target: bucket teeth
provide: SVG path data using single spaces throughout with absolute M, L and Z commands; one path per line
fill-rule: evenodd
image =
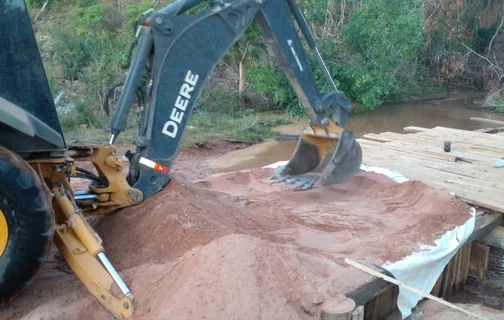
M 362 157 L 361 147 L 355 139 L 352 132 L 341 130 L 338 137 L 325 135 L 309 134 L 305 134 L 300 137 L 295 152 L 287 164 L 275 170 L 270 179 L 274 180 L 279 183 L 283 183 L 293 185 L 300 189 L 306 190 L 315 187 L 330 185 L 341 183 L 350 179 L 357 173 L 360 168 Z
M 278 174 L 274 173 L 269 179 L 276 180 L 277 183 L 281 183 L 295 185 L 296 188 L 302 189 L 304 190 L 312 188 L 312 187 L 318 179 L 319 177 L 315 175 L 303 175 L 291 177 L 282 176 Z

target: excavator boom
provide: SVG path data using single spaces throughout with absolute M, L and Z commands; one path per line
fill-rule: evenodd
M 211 72 L 254 21 L 258 23 L 306 112 L 311 123 L 303 132 L 293 155 L 286 165 L 278 169 L 271 178 L 305 188 L 334 184 L 350 179 L 359 169 L 361 162 L 361 150 L 352 133 L 345 129 L 346 118 L 351 109 L 348 99 L 335 86 L 296 0 L 210 0 L 208 10 L 195 14 L 186 14 L 204 0 L 178 0 L 157 11 L 149 10 L 142 15 L 136 34 L 137 49 L 126 78 L 123 90 L 110 123 L 111 135 L 107 145 L 99 145 L 82 142 L 66 146 L 24 0 L 0 1 L 0 23 L 2 46 L 0 53 L 0 185 L 0 271 L 0 303 L 9 301 L 28 284 L 45 259 L 53 241 L 77 276 L 102 305 L 119 319 L 130 319 L 135 310 L 133 294 L 107 257 L 100 237 L 85 220 L 86 216 L 103 214 L 138 204 L 160 191 L 170 180 L 169 171 L 178 151 L 187 122 Z M 125 130 L 133 99 L 138 92 L 143 79 L 147 85 L 143 98 L 135 151 L 126 153 L 130 163 L 128 177 L 123 174 L 124 164 L 117 158 L 114 143 L 118 135 Z M 298 32 L 299 27 L 333 91 L 319 92 Z M 92 180 L 88 190 L 75 190 L 69 181 L 72 176 Z M 96 172 L 80 167 L 78 163 L 92 164 Z
M 295 184 L 304 188 L 341 182 L 353 176 L 361 165 L 361 150 L 352 133 L 344 129 L 347 115 L 352 106 L 344 94 L 337 90 L 321 57 L 301 11 L 294 0 L 281 1 L 275 0 L 237 0 L 226 2 L 212 1 L 210 10 L 198 14 L 182 15 L 204 1 L 200 0 L 179 0 L 158 11 L 145 12 L 138 30 L 138 44 L 137 53 L 132 63 L 114 114 L 110 122 L 111 136 L 109 143 L 113 144 L 118 134 L 124 131 L 132 100 L 138 89 L 144 70 L 148 70 L 148 91 L 138 136 L 136 140 L 136 152 L 126 154 L 130 160 L 129 182 L 133 187 L 142 191 L 145 199 L 152 196 L 169 182 L 168 172 L 179 148 L 185 127 L 194 105 L 213 69 L 256 19 L 310 119 L 310 126 L 301 137 L 295 152 L 287 165 L 279 169 L 272 178 Z M 319 91 L 297 30 L 295 20 L 308 42 L 334 91 L 325 93 Z M 329 111 L 333 117 L 328 118 Z

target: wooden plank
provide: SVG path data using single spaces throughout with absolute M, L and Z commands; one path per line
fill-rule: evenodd
M 474 162 L 476 161 L 491 165 L 494 161 L 495 158 L 500 158 L 503 154 L 498 150 L 476 149 L 457 144 L 453 145 L 450 152 L 445 152 L 444 147 L 442 142 L 437 142 L 427 139 L 421 141 L 411 138 L 393 139 L 387 135 L 383 135 L 377 139 L 370 140 L 366 139 L 357 140 L 360 144 L 373 144 L 369 141 L 375 142 L 375 145 L 381 148 L 396 148 L 400 147 L 407 148 L 408 151 L 419 152 L 427 152 L 438 157 L 446 159 L 450 162 L 454 162 L 455 157 L 462 157 Z M 380 140 L 387 140 L 389 141 L 377 141 Z M 405 137 L 409 135 L 401 135 Z
M 458 250 L 458 251 L 453 258 L 454 260 L 454 267 L 453 280 L 451 286 L 451 292 L 453 292 L 457 291 L 459 287 L 460 277 L 461 269 L 460 271 L 461 265 L 461 250 Z
M 428 145 L 419 146 L 416 142 L 415 144 L 401 141 L 393 141 L 385 143 L 382 143 L 375 140 L 364 140 L 359 142 L 362 148 L 364 146 L 373 146 L 381 150 L 387 150 L 398 151 L 414 155 L 418 155 L 445 162 L 448 164 L 457 165 L 468 165 L 475 166 L 479 165 L 483 168 L 487 168 L 494 169 L 490 166 L 494 161 L 487 153 L 483 154 L 472 152 L 468 152 L 462 151 L 446 153 L 440 148 Z M 455 162 L 456 157 L 462 158 L 471 162 L 472 163 L 464 162 Z
M 368 165 L 386 167 L 397 170 L 407 178 L 410 180 L 417 180 L 425 183 L 435 188 L 438 188 L 447 192 L 454 192 L 463 197 L 470 200 L 475 200 L 472 198 L 480 199 L 486 195 L 485 193 L 481 194 L 484 188 L 465 182 L 469 179 L 456 175 L 425 167 L 417 167 L 397 162 L 397 160 L 382 161 L 375 159 L 372 161 L 364 161 Z M 503 199 L 496 199 L 487 197 L 484 199 L 486 207 L 499 211 L 504 211 L 504 203 Z M 495 190 L 493 193 L 498 194 Z
M 498 180 L 496 176 L 500 173 L 495 170 L 490 170 L 490 166 L 486 167 L 468 163 L 467 162 L 443 161 L 440 159 L 431 158 L 421 153 L 412 154 L 405 150 L 401 151 L 400 148 L 394 150 L 388 149 L 381 154 L 389 153 L 390 157 L 397 156 L 396 161 L 403 160 L 405 164 L 411 165 L 413 164 L 455 174 L 461 176 L 466 176 L 471 178 L 477 182 L 475 185 L 480 186 L 487 184 L 492 190 L 498 187 L 504 187 L 502 184 L 498 183 Z M 494 178 L 493 181 L 489 181 L 488 177 Z M 367 150 L 366 146 L 362 147 Z
M 485 245 L 473 242 L 471 250 L 471 256 L 469 266 L 469 275 L 474 277 L 478 279 L 484 279 L 486 275 L 489 255 L 490 247 Z
M 469 269 L 469 261 L 470 255 L 471 243 L 466 243 L 456 254 L 449 262 L 443 271 L 442 275 L 438 280 L 431 293 L 436 296 L 443 297 L 451 293 L 460 289 L 466 283 L 468 275 Z
M 488 146 L 488 139 L 492 140 L 497 147 L 504 147 L 504 137 L 496 135 L 489 136 L 487 133 L 482 132 L 462 130 L 442 127 L 437 127 L 417 133 L 403 134 L 388 132 L 380 133 L 388 136 L 395 135 L 401 135 L 403 138 L 428 139 L 438 142 L 450 141 L 454 143 L 464 143 Z
M 466 285 L 468 277 L 469 271 L 469 265 L 471 253 L 472 243 L 467 243 L 462 247 L 461 251 L 462 251 L 460 276 L 459 283 L 458 283 L 460 287 Z
M 487 148 L 491 151 L 493 147 L 501 149 L 504 148 L 504 137 L 496 135 L 489 136 L 488 134 L 480 132 L 456 129 L 441 127 L 436 127 L 431 130 L 416 134 L 421 135 L 433 137 L 440 139 L 447 140 L 458 143 L 464 143 L 482 146 Z
M 488 119 L 476 117 L 470 117 L 470 120 L 485 123 L 487 123 L 499 125 L 504 125 L 504 121 L 500 121 L 491 119 Z
M 391 286 L 379 295 L 376 300 L 377 308 L 375 315 L 375 319 L 384 319 L 388 317 L 396 308 L 396 304 L 398 293 L 398 286 Z
M 421 173 L 414 178 L 429 184 L 432 181 L 428 179 L 429 175 L 422 176 L 430 172 L 434 182 L 446 182 L 443 186 L 451 189 L 453 183 L 458 183 L 465 188 L 469 186 L 473 187 L 473 191 L 478 194 L 478 198 L 481 198 L 482 189 L 486 189 L 487 193 L 483 196 L 490 196 L 492 193 L 501 203 L 501 208 L 504 208 L 504 199 L 500 199 L 500 195 L 504 190 L 499 192 L 499 188 L 504 187 L 502 184 L 497 181 L 495 175 L 485 176 L 481 174 L 476 170 L 467 169 L 465 170 L 458 170 L 449 166 L 441 166 L 434 161 L 430 161 L 420 156 L 413 158 L 409 154 L 399 151 L 383 150 L 382 151 L 362 145 L 363 151 L 372 156 L 365 156 L 363 162 L 368 165 L 382 166 L 388 168 L 399 170 L 404 176 L 411 179 L 410 175 L 416 172 Z
M 502 155 L 499 150 L 492 150 L 492 151 L 477 149 L 468 149 L 463 146 L 453 146 L 451 152 L 444 152 L 442 143 L 434 144 L 428 140 L 420 142 L 412 139 L 393 140 L 386 142 L 380 142 L 375 140 L 361 139 L 356 140 L 362 145 L 370 145 L 382 150 L 391 149 L 395 150 L 399 149 L 405 152 L 423 154 L 426 156 L 434 157 L 447 160 L 449 163 L 460 164 L 455 161 L 455 157 L 459 157 L 466 158 L 473 162 L 477 161 L 481 163 L 473 163 L 471 165 L 479 164 L 488 169 L 498 172 L 498 169 L 490 166 L 494 161 L 495 158 L 499 159 Z
M 403 128 L 404 131 L 412 133 L 416 133 L 430 130 L 430 129 L 422 127 L 412 126 L 408 126 Z
M 401 134 L 390 132 L 382 133 L 378 135 L 374 135 L 374 140 L 381 142 L 408 142 L 420 148 L 427 145 L 434 147 L 444 152 L 444 141 L 451 141 L 451 152 L 446 154 L 451 154 L 456 151 L 461 152 L 480 152 L 486 154 L 490 154 L 497 157 L 504 151 L 504 139 L 501 141 L 495 141 L 497 138 L 501 140 L 502 136 L 494 135 L 489 136 L 488 133 L 486 139 L 491 141 L 491 143 L 479 139 L 475 140 L 469 138 L 459 139 L 449 134 L 434 132 L 425 132 L 414 134 Z M 367 134 L 360 139 L 367 139 Z
M 372 133 L 364 135 L 361 139 L 357 139 L 357 141 L 362 141 L 360 140 L 364 139 L 372 141 L 383 142 L 387 142 L 391 141 L 386 138 L 384 138 L 378 134 L 373 134 Z
M 378 308 L 378 304 L 377 297 L 375 297 L 375 298 L 368 302 L 365 308 L 365 311 L 364 320 L 378 320 L 376 316 L 376 315 Z
M 453 258 L 452 258 L 447 265 L 444 270 L 443 275 L 443 279 L 441 291 L 441 297 L 445 297 L 452 292 L 452 288 L 454 279 L 454 275 L 455 263 Z
M 347 297 L 355 301 L 356 306 L 365 305 L 376 297 L 377 294 L 382 291 L 387 289 L 391 284 L 386 281 L 382 279 L 376 278 L 371 281 L 361 286 L 346 294 Z
M 502 134 L 504 129 L 504 127 L 497 127 L 495 128 L 486 128 L 474 130 L 475 131 L 482 132 L 488 134 Z
M 491 152 L 499 151 L 501 153 L 504 149 L 504 136 L 494 135 L 489 135 L 485 133 L 481 133 L 472 131 L 463 131 L 457 132 L 445 131 L 448 130 L 455 130 L 453 129 L 437 128 L 431 130 L 413 134 L 403 134 L 401 138 L 399 138 L 399 134 L 395 134 L 398 139 L 406 139 L 429 140 L 438 143 L 443 143 L 446 141 L 452 141 L 452 147 L 457 146 L 462 146 L 468 149 L 482 149 Z M 382 134 L 385 137 L 389 137 L 395 135 L 391 133 Z
M 472 205 L 486 208 L 491 210 L 496 211 L 503 214 L 504 210 L 500 204 L 501 203 L 497 203 L 493 200 L 485 199 L 475 199 L 473 196 L 469 195 L 464 195 L 462 191 L 458 193 L 458 198 L 467 203 Z
M 364 156 L 363 163 L 367 165 L 384 167 L 397 170 L 409 179 L 421 181 L 435 187 L 439 187 L 443 188 L 447 191 L 457 193 L 465 201 L 504 213 L 504 201 L 502 188 L 504 185 L 497 181 L 498 175 L 483 172 L 480 176 L 477 171 L 468 171 L 465 175 L 461 175 L 458 171 L 450 168 L 451 173 L 438 170 L 437 165 L 426 167 L 425 163 L 430 163 L 422 158 L 416 159 L 404 152 L 383 149 L 362 145 Z M 482 178 L 468 177 L 471 173 Z

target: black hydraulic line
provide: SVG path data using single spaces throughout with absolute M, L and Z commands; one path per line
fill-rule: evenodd
M 311 49 L 315 49 L 316 47 L 316 43 L 314 38 L 312 34 L 309 29 L 309 27 L 301 11 L 298 3 L 297 0 L 288 0 L 289 7 L 290 7 L 295 19 L 299 26 L 308 44 Z
M 143 71 L 149 54 L 152 48 L 153 39 L 151 35 L 150 28 L 142 27 L 140 33 L 138 44 L 138 50 L 127 75 L 116 109 L 110 123 L 111 136 L 110 139 L 109 144 L 113 144 L 117 135 L 121 132 L 125 130 L 127 122 L 127 117 L 132 104 L 133 99 L 140 85 L 141 77 Z
M 339 92 L 324 61 L 323 60 L 316 44 L 315 38 L 311 32 L 304 16 L 298 4 L 297 0 L 287 0 L 295 19 L 301 30 L 309 46 L 312 50 L 319 64 L 323 71 L 327 81 L 331 86 L 333 90 Z

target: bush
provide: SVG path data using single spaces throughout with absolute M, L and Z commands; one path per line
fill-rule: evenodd
M 424 74 L 418 58 L 420 47 L 424 40 L 421 0 L 378 0 L 346 1 L 345 10 L 338 0 L 331 1 L 332 7 L 328 8 L 328 0 L 301 0 L 309 24 L 318 40 L 319 48 L 337 86 L 351 99 L 363 105 L 370 110 L 375 108 L 387 98 L 393 98 L 417 90 Z M 92 126 L 99 126 L 103 121 L 99 113 L 101 100 L 106 89 L 124 81 L 126 71 L 123 67 L 127 61 L 135 30 L 136 22 L 142 13 L 151 8 L 157 9 L 162 5 L 152 1 L 127 1 L 121 10 L 116 1 L 100 0 L 65 0 L 70 6 L 60 6 L 64 14 L 54 23 L 51 36 L 54 52 L 50 64 L 58 66 L 58 73 L 48 74 L 51 81 L 51 88 L 61 85 L 66 92 L 66 96 L 76 107 L 78 116 L 65 120 L 67 124 L 86 123 Z M 260 28 L 255 22 L 230 51 L 218 69 L 227 69 L 233 77 L 225 82 L 234 87 L 238 67 L 242 65 L 245 75 L 245 93 L 241 96 L 237 93 L 238 85 L 230 90 L 226 87 L 215 88 L 210 85 L 197 102 L 197 111 L 224 114 L 238 117 L 252 110 L 279 110 L 295 116 L 305 116 L 306 112 L 299 102 L 296 94 L 287 77 L 265 44 Z M 317 86 L 322 93 L 331 89 L 308 47 L 306 52 L 313 69 Z M 27 0 L 36 5 L 44 0 Z M 200 6 L 193 12 L 199 12 L 204 6 Z M 219 81 L 217 76 L 209 81 Z
M 360 8 L 349 15 L 348 22 L 345 26 L 343 34 L 346 45 L 349 51 L 344 64 L 337 72 L 349 95 L 368 108 L 373 109 L 381 103 L 384 98 L 399 95 L 407 92 L 417 85 L 417 73 L 419 65 L 418 61 L 419 51 L 424 39 L 422 2 L 418 0 L 390 1 L 385 0 L 365 0 Z

